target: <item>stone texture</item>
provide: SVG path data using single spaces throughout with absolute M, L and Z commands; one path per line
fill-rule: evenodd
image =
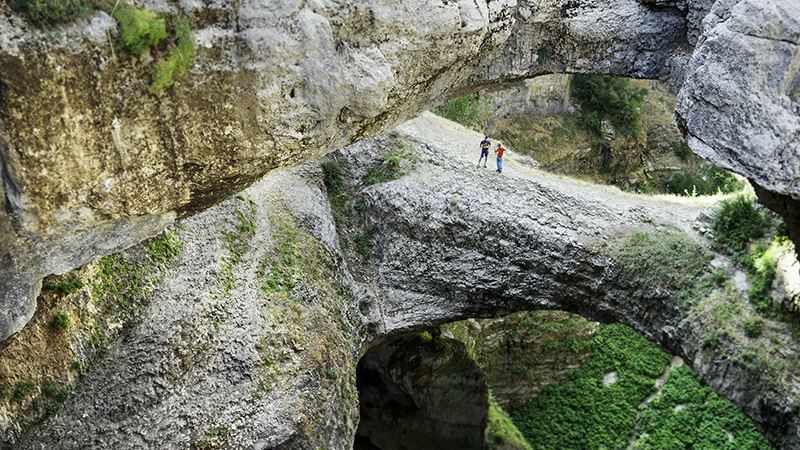
M 479 95 L 482 100 L 490 100 L 492 105 L 492 115 L 499 116 L 510 114 L 532 114 L 536 115 L 559 114 L 571 112 L 570 95 L 570 79 L 568 75 L 557 74 L 543 76 L 514 83 L 502 84 L 480 91 Z
M 358 369 L 358 383 L 360 398 L 360 423 L 356 435 L 383 450 L 460 448 L 465 450 L 485 448 L 485 431 L 488 415 L 488 389 L 484 374 L 467 353 L 463 343 L 448 338 L 432 336 L 432 340 L 424 342 L 418 333 L 370 348 L 361 360 Z
M 388 135 L 365 140 L 332 156 L 341 164 L 362 228 L 374 230 L 372 257 L 366 264 L 353 247 L 352 236 L 332 236 L 334 217 L 322 194 L 322 172 L 317 161 L 271 175 L 246 191 L 257 206 L 254 234 L 247 236 L 240 261 L 233 268 L 230 298 L 220 297 L 220 275 L 226 256 L 224 232 L 232 232 L 242 200 L 235 198 L 185 220 L 176 228 L 185 245 L 178 264 L 156 288 L 148 306 L 96 364 L 59 415 L 41 427 L 34 427 L 16 448 L 74 448 L 139 447 L 184 448 L 216 425 L 227 424 L 232 431 L 226 444 L 233 448 L 351 448 L 355 434 L 356 408 L 352 401 L 356 362 L 372 348 L 397 346 L 396 340 L 440 324 L 471 317 L 494 317 L 521 310 L 558 309 L 581 314 L 592 320 L 622 322 L 691 364 L 718 392 L 735 402 L 780 449 L 800 446 L 799 415 L 790 408 L 800 390 L 794 374 L 798 364 L 794 341 L 783 323 L 764 320 L 778 343 L 762 340 L 777 351 L 769 356 L 785 363 L 777 372 L 766 371 L 733 357 L 757 341 L 724 341 L 718 350 L 703 348 L 701 336 L 715 325 L 708 318 L 711 307 L 688 310 L 669 298 L 671 293 L 622 278 L 612 249 L 631 231 L 679 230 L 702 243 L 691 227 L 710 204 L 707 200 L 638 196 L 533 170 L 517 159 L 510 148 L 502 174 L 474 167 L 475 145 L 482 137 L 428 113 L 398 129 L 399 136 L 414 144 L 408 151 L 416 166 L 404 178 L 364 187 L 361 177 L 386 157 Z M 259 266 L 282 241 L 276 221 L 289 223 L 298 236 L 310 235 L 327 250 L 329 271 L 308 280 L 331 279 L 328 289 L 309 282 L 293 289 L 287 297 L 264 295 Z M 414 359 L 413 352 L 389 351 L 380 367 L 418 406 L 435 399 L 434 386 L 458 385 L 458 377 L 431 377 L 432 369 L 448 366 L 432 356 L 429 365 Z M 451 408 L 436 412 L 435 401 L 417 409 L 444 423 L 453 424 Z M 301 336 L 305 344 L 294 345 L 291 336 Z M 745 310 L 750 306 L 741 298 L 736 306 Z
M 204 210 L 279 167 L 287 167 L 386 130 L 448 96 L 501 81 L 563 71 L 601 71 L 644 77 L 680 78 L 673 60 L 687 56 L 684 19 L 677 9 L 649 7 L 633 0 L 567 2 L 494 0 L 485 3 L 468 1 L 336 2 L 259 1 L 198 3 L 171 1 L 145 1 L 141 5 L 161 12 L 185 15 L 197 24 L 197 59 L 175 87 L 154 95 L 147 94 L 151 57 L 129 58 L 114 49 L 115 23 L 103 12 L 69 25 L 43 31 L 32 28 L 4 5 L 0 19 L 0 97 L 0 148 L 5 212 L 0 216 L 3 266 L 0 270 L 0 339 L 21 328 L 34 311 L 38 280 L 46 274 L 80 266 L 93 257 L 129 246 L 158 232 L 168 221 Z M 138 222 L 135 233 L 113 233 L 122 222 Z M 534 50 L 546 46 L 550 61 L 545 65 Z
M 536 0 L 356 2 L 312 1 L 177 2 L 152 0 L 140 3 L 162 12 L 185 14 L 197 24 L 198 57 L 186 76 L 168 91 L 148 95 L 150 57 L 127 58 L 114 49 L 115 25 L 104 12 L 53 30 L 34 30 L 4 4 L 0 12 L 0 148 L 3 211 L 0 215 L 0 339 L 18 331 L 33 314 L 40 279 L 50 272 L 63 272 L 159 232 L 168 222 L 209 208 L 275 169 L 294 165 L 389 128 L 445 98 L 493 84 L 555 72 L 599 72 L 666 80 L 682 89 L 676 112 L 694 150 L 714 162 L 749 177 L 765 190 L 787 198 L 790 211 L 798 206 L 798 90 L 797 45 L 800 28 L 798 6 L 793 0 L 725 0 L 680 2 L 620 0 Z M 625 229 L 646 213 L 623 206 L 587 205 L 584 214 L 573 210 L 584 194 L 560 195 L 555 187 L 531 186 L 496 211 L 497 217 L 472 223 L 443 214 L 442 196 L 403 200 L 402 183 L 387 204 L 385 227 L 409 228 L 408 220 L 423 211 L 432 215 L 432 236 L 458 244 L 449 227 L 465 227 L 487 238 L 482 245 L 508 250 L 503 257 L 485 260 L 478 251 L 456 254 L 457 245 L 437 250 L 437 256 L 460 261 L 461 270 L 446 279 L 428 278 L 426 286 L 450 294 L 455 303 L 442 306 L 437 297 L 391 287 L 384 332 L 403 331 L 421 319 L 400 302 L 426 306 L 426 324 L 461 314 L 492 314 L 519 307 L 546 306 L 571 298 L 600 298 L 595 305 L 570 299 L 569 308 L 605 320 L 620 318 L 662 341 L 672 333 L 655 325 L 656 318 L 671 315 L 669 306 L 620 317 L 623 301 L 606 299 L 613 270 L 603 257 L 588 257 L 576 243 L 589 216 L 606 218 L 596 231 Z M 508 286 L 493 281 L 501 262 L 525 277 L 528 284 Z M 467 187 L 462 194 L 444 184 L 434 186 L 447 194 L 471 201 L 485 196 L 484 189 Z M 533 261 L 509 250 L 530 242 L 541 242 Z M 498 300 L 477 308 L 457 301 L 457 294 Z M 413 258 L 387 262 L 386 277 L 400 276 L 399 265 L 417 261 Z M 559 291 L 552 288 L 564 273 L 583 281 Z M 514 206 L 531 202 L 531 216 L 518 217 Z M 369 206 L 382 209 L 383 194 L 376 191 Z M 387 244 L 385 261 L 403 257 Z M 562 211 L 540 210 L 545 197 Z M 474 290 L 475 270 L 487 286 Z M 428 258 L 421 261 L 433 270 L 443 263 Z M 411 245 L 421 257 L 428 242 Z M 743 408 L 759 408 L 745 398 Z
M 800 142 L 800 75 L 798 64 L 798 43 L 800 39 L 800 5 L 790 1 L 764 2 L 744 0 L 740 1 L 717 1 L 702 22 L 703 32 L 686 67 L 686 77 L 678 97 L 676 116 L 685 133 L 689 144 L 696 153 L 724 167 L 746 176 L 765 190 L 792 198 L 795 210 L 800 199 L 800 166 L 797 159 Z M 731 70 L 732 61 L 737 61 L 736 70 Z

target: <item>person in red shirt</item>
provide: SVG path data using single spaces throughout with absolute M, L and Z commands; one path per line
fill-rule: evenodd
M 495 152 L 497 155 L 497 172 L 502 172 L 502 159 L 505 149 L 502 147 L 500 143 L 498 143 Z

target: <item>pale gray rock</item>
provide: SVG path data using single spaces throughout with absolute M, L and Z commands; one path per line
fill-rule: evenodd
M 678 230 L 703 243 L 691 228 L 709 205 L 701 199 L 682 201 L 623 193 L 614 188 L 587 184 L 534 170 L 508 150 L 503 174 L 473 166 L 481 136 L 428 113 L 398 128 L 400 138 L 417 143 L 408 158 L 414 157 L 416 168 L 398 180 L 364 187 L 364 167 L 374 167 L 389 151 L 390 135 L 368 139 L 331 156 L 341 165 L 355 202 L 363 202 L 358 228 L 374 230 L 372 257 L 366 264 L 350 245 L 328 248 L 333 217 L 324 200 L 319 161 L 273 174 L 249 188 L 244 197 L 254 200 L 256 232 L 245 241 L 241 261 L 232 268 L 233 283 L 229 300 L 219 297 L 218 277 L 226 255 L 222 232 L 234 230 L 235 211 L 248 203 L 235 197 L 181 222 L 176 231 L 185 244 L 178 264 L 157 287 L 148 306 L 95 366 L 58 416 L 41 427 L 32 428 L 18 448 L 85 448 L 184 448 L 217 424 L 230 426 L 230 448 L 351 448 L 357 427 L 357 405 L 348 402 L 347 389 L 354 389 L 356 362 L 371 349 L 396 347 L 396 341 L 443 323 L 471 317 L 494 317 L 521 310 L 562 309 L 599 321 L 625 323 L 666 350 L 687 360 L 719 393 L 735 402 L 780 449 L 800 446 L 798 413 L 790 408 L 799 390 L 795 377 L 769 374 L 730 356 L 744 351 L 743 344 L 724 341 L 717 352 L 702 348 L 701 336 L 711 327 L 700 312 L 684 317 L 688 310 L 672 299 L 669 291 L 622 278 L 612 248 L 633 231 Z M 292 229 L 314 236 L 337 262 L 332 282 L 341 290 L 341 304 L 326 304 L 321 293 L 305 288 L 292 292 L 293 303 L 268 303 L 261 288 L 260 264 L 281 239 L 276 217 L 298 224 Z M 385 378 L 400 388 L 425 418 L 443 423 L 454 437 L 473 434 L 481 420 L 481 402 L 466 394 L 483 382 L 471 374 L 459 398 L 470 405 L 462 421 L 453 412 L 452 403 L 436 395 L 437 389 L 458 387 L 459 378 L 446 370 L 437 376 L 435 368 L 452 367 L 444 360 L 421 361 L 389 350 L 379 357 Z M 787 360 L 795 353 L 793 340 L 783 324 L 765 319 Z M 308 343 L 300 349 L 281 339 L 294 327 Z M 265 350 L 279 356 L 275 371 L 263 371 Z M 407 429 L 432 431 L 410 421 Z M 333 330 L 333 340 L 320 339 L 325 330 Z M 272 390 L 262 389 L 266 374 Z M 207 316 L 218 317 L 218 330 Z
M 0 149 L 3 208 L 0 220 L 0 339 L 20 329 L 32 314 L 41 277 L 65 271 L 156 234 L 175 217 L 187 217 L 212 206 L 278 168 L 289 167 L 386 130 L 445 99 L 487 86 L 549 73 L 594 72 L 660 79 L 682 88 L 676 112 L 696 153 L 748 177 L 764 190 L 761 199 L 788 217 L 798 209 L 798 72 L 797 68 L 798 6 L 793 0 L 646 1 L 628 0 L 535 0 L 356 2 L 294 0 L 223 2 L 153 0 L 140 3 L 162 13 L 188 16 L 197 26 L 197 60 L 174 87 L 153 95 L 148 93 L 152 57 L 127 57 L 115 49 L 116 25 L 103 11 L 72 24 L 43 30 L 34 28 L 4 4 L 0 13 Z M 794 241 L 800 221 L 787 218 Z

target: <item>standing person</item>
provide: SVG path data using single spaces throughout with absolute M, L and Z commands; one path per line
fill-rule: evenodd
M 497 155 L 497 172 L 501 173 L 502 171 L 502 159 L 505 149 L 500 145 L 502 144 L 498 143 L 495 152 Z
M 485 136 L 484 139 L 480 143 L 481 152 L 478 164 L 478 167 L 480 167 L 480 163 L 482 158 L 484 161 L 484 169 L 488 161 L 488 151 L 492 143 L 488 140 L 488 136 Z

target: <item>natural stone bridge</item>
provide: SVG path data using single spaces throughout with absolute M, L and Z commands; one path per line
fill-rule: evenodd
M 499 316 L 519 310 L 562 309 L 599 321 L 625 323 L 693 366 L 717 391 L 737 404 L 780 449 L 800 446 L 797 413 L 791 408 L 798 391 L 795 342 L 783 324 L 768 321 L 785 367 L 776 373 L 765 373 L 735 357 L 751 342 L 732 337 L 716 349 L 702 349 L 701 334 L 718 326 L 703 316 L 703 308 L 687 308 L 670 298 L 670 292 L 621 277 L 613 249 L 634 230 L 655 233 L 662 229 L 682 233 L 700 244 L 705 240 L 692 231 L 692 224 L 710 201 L 669 199 L 640 196 L 551 175 L 529 168 L 527 159 L 509 154 L 503 174 L 474 166 L 478 136 L 429 113 L 399 128 L 400 138 L 412 144 L 403 167 L 411 172 L 398 180 L 366 188 L 359 185 L 369 169 L 382 161 L 392 140 L 385 136 L 360 142 L 333 156 L 341 164 L 346 185 L 353 186 L 361 228 L 374 230 L 372 257 L 367 263 L 336 232 L 318 161 L 276 173 L 253 185 L 242 198 L 252 200 L 255 232 L 240 248 L 241 260 L 232 268 L 229 297 L 219 296 L 218 276 L 229 255 L 222 238 L 243 199 L 234 198 L 183 221 L 175 231 L 184 243 L 179 263 L 159 285 L 138 318 L 95 365 L 63 410 L 44 427 L 33 429 L 18 448 L 44 448 L 53 441 L 66 449 L 123 446 L 178 448 L 199 437 L 203 431 L 226 423 L 234 444 L 253 448 L 349 448 L 353 441 L 355 410 L 346 403 L 355 378 L 355 363 L 370 348 L 402 335 L 463 318 Z M 307 280 L 283 301 L 260 290 L 262 260 L 283 243 L 281 223 L 293 223 L 292 232 L 312 235 L 335 261 L 325 279 L 340 286 L 334 290 L 314 283 L 314 268 L 304 269 Z M 332 302 L 325 299 L 325 292 L 340 292 Z M 744 311 L 751 307 L 742 299 L 734 299 Z M 304 243 L 302 253 L 318 254 Z
M 35 30 L 4 4 L 0 18 L 0 140 L 3 192 L 0 219 L 0 340 L 21 329 L 33 314 L 42 276 L 61 273 L 153 235 L 177 217 L 185 217 L 212 206 L 275 169 L 290 166 L 391 128 L 443 99 L 490 84 L 555 72 L 595 72 L 663 79 L 681 89 L 676 113 L 694 151 L 718 164 L 741 173 L 756 184 L 760 198 L 785 216 L 792 236 L 797 242 L 798 156 L 799 141 L 797 46 L 800 35 L 799 8 L 793 0 L 686 1 L 682 0 L 552 0 L 304 2 L 297 0 L 200 3 L 171 1 L 141 1 L 157 11 L 188 16 L 197 24 L 197 58 L 187 75 L 165 93 L 147 94 L 151 64 L 147 57 L 129 58 L 115 50 L 116 24 L 104 12 L 57 29 Z

